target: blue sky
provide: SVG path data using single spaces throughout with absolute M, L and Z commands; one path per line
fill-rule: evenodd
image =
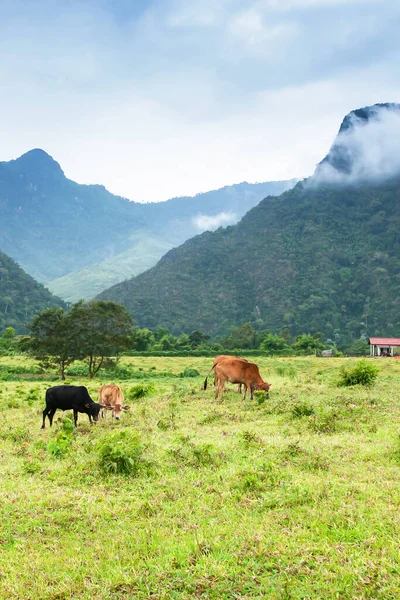
M 102 183 L 111 191 L 138 201 L 161 200 L 177 195 L 189 195 L 246 180 L 250 182 L 308 176 L 327 151 L 346 112 L 375 102 L 400 101 L 400 42 L 399 38 L 400 4 L 397 0 L 137 0 L 0 0 L 0 115 L 0 160 L 9 160 L 34 147 L 42 147 L 60 163 L 67 176 L 81 183 Z

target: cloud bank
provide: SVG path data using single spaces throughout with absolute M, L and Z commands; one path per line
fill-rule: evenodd
M 206 230 L 211 231 L 215 230 L 220 227 L 235 224 L 238 219 L 236 214 L 232 212 L 222 212 L 216 215 L 204 215 L 200 214 L 193 218 L 192 222 L 199 232 L 206 231 Z
M 32 148 L 41 147 L 59 162 L 68 177 L 82 183 L 102 183 L 111 191 L 137 201 L 160 200 L 175 196 L 190 195 L 242 181 L 255 182 L 309 176 L 330 146 L 343 115 L 357 107 L 400 98 L 400 81 L 398 77 L 400 4 L 395 0 L 295 0 L 130 0 L 1 0 L 0 39 L 1 115 L 0 160 L 12 160 Z

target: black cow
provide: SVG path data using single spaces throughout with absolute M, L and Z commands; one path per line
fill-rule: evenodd
M 53 418 L 57 409 L 64 410 L 74 410 L 74 423 L 76 428 L 77 424 L 78 412 L 88 414 L 90 424 L 93 420 L 98 422 L 98 416 L 101 408 L 99 404 L 94 402 L 90 397 L 86 386 L 78 386 L 62 385 L 49 388 L 46 391 L 46 407 L 43 412 L 43 418 L 42 429 L 45 429 L 45 419 L 47 415 L 51 426 L 52 426 Z

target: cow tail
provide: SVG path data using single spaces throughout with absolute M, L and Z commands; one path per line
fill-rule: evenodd
M 208 377 L 213 369 L 214 369 L 217 364 L 218 363 L 214 363 L 212 367 L 206 377 L 204 383 L 203 389 L 206 390 L 207 388 L 207 383 Z

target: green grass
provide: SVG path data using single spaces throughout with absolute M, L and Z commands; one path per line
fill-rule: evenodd
M 357 365 L 357 359 L 278 358 L 256 360 L 265 379 L 272 384 L 270 397 L 262 403 L 242 399 L 231 385 L 222 402 L 215 402 L 212 384 L 205 393 L 201 384 L 212 363 L 206 358 L 123 358 L 137 370 L 155 373 L 149 395 L 135 400 L 119 422 L 102 421 L 91 427 L 86 415 L 79 415 L 78 427 L 70 440 L 66 413 L 56 412 L 53 429 L 40 430 L 45 391 L 54 381 L 3 381 L 0 390 L 0 599 L 50 600 L 233 599 L 396 599 L 400 597 L 399 537 L 400 516 L 400 364 L 394 360 L 375 360 L 381 369 L 374 386 L 337 387 L 341 367 Z M 71 377 L 71 382 L 87 385 L 95 400 L 100 382 Z M 3 357 L 0 365 L 23 366 L 25 359 Z M 201 377 L 178 377 L 187 368 L 199 370 Z M 141 380 L 120 381 L 126 393 Z M 66 437 L 68 441 L 59 453 L 52 450 Z M 160 372 L 171 372 L 171 377 L 156 377 Z

